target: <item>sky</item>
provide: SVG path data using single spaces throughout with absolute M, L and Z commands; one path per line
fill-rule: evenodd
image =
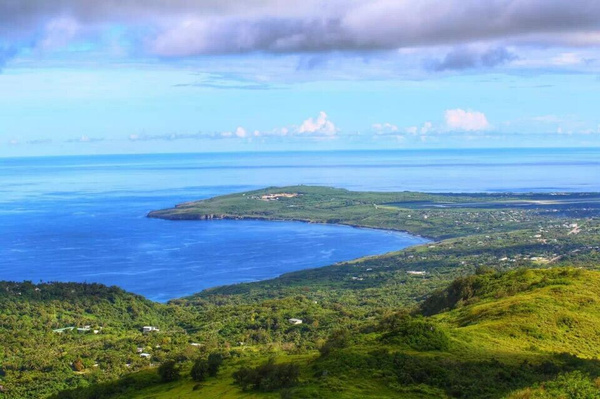
M 600 139 L 600 2 L 594 0 L 229 0 L 0 0 L 0 157 L 130 153 L 371 149 L 526 147 L 599 147 Z

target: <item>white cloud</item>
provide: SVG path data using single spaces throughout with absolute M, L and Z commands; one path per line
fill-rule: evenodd
M 457 109 L 445 110 L 445 118 L 446 126 L 449 130 L 472 131 L 478 131 L 490 129 L 490 125 L 484 113 L 476 111 Z
M 401 128 L 394 124 L 390 123 L 376 123 L 371 126 L 374 134 L 374 137 L 383 136 L 395 137 L 399 140 L 404 140 L 409 136 L 423 136 L 436 131 L 436 129 L 432 122 L 427 121 L 420 126 L 412 126 Z
M 219 137 L 230 138 L 236 137 L 239 138 L 264 137 L 262 138 L 274 137 L 278 137 L 333 138 L 337 137 L 337 133 L 339 130 L 324 111 L 321 111 L 316 118 L 311 117 L 303 121 L 299 126 L 295 125 L 290 125 L 263 131 L 254 129 L 251 133 L 242 127 L 238 127 L 234 132 L 222 132 Z
M 584 63 L 585 61 L 579 54 L 571 52 L 567 53 L 562 53 L 552 59 L 551 62 L 553 65 L 562 66 L 567 66 L 578 65 Z
M 242 127 L 237 127 L 235 132 L 235 136 L 239 138 L 245 138 L 247 135 L 247 131 Z
M 430 138 L 443 133 L 455 131 L 455 132 L 480 131 L 488 129 L 492 127 L 483 113 L 475 111 L 459 109 L 451 109 L 445 111 L 444 115 L 445 119 L 445 124 L 435 123 L 431 121 L 426 121 L 419 125 L 414 125 L 399 129 L 396 125 L 380 123 L 371 125 L 376 135 L 402 136 L 406 137 L 411 136 L 424 140 L 428 137 Z
M 425 122 L 421 128 L 420 131 L 421 134 L 424 135 L 430 132 L 433 128 L 433 124 L 430 122 Z
M 96 138 L 90 137 L 86 135 L 83 135 L 78 138 L 74 139 L 66 140 L 67 143 L 92 143 L 102 141 L 105 139 L 101 138 Z
M 332 121 L 330 121 L 326 113 L 321 111 L 316 118 L 309 118 L 303 121 L 301 125 L 290 125 L 264 131 L 256 129 L 252 130 L 239 126 L 234 130 L 209 133 L 182 133 L 160 134 L 151 135 L 145 134 L 130 134 L 127 139 L 132 142 L 143 141 L 162 140 L 166 141 L 183 140 L 238 139 L 243 139 L 252 140 L 253 138 L 284 137 L 327 138 L 336 138 L 339 130 Z M 84 135 L 78 139 L 69 140 L 69 142 L 89 142 L 98 141 L 101 139 L 95 139 Z
M 404 130 L 407 134 L 414 135 L 425 135 L 436 130 L 432 122 L 428 121 L 423 123 L 420 127 L 418 126 L 410 126 L 405 128 Z
M 323 111 L 321 111 L 316 119 L 311 117 L 307 119 L 298 127 L 297 132 L 300 134 L 319 135 L 319 134 L 327 136 L 334 136 L 338 130 L 334 123 L 329 120 L 327 114 Z
M 399 130 L 398 126 L 390 123 L 385 122 L 387 123 L 376 123 L 372 125 L 373 130 L 378 134 L 386 134 L 398 132 Z

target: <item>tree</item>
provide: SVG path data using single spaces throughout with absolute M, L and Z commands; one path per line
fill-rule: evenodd
M 211 377 L 215 377 L 218 373 L 219 369 L 223 362 L 223 357 L 221 354 L 217 353 L 211 353 L 208 357 L 208 373 Z
M 299 374 L 299 369 L 298 365 L 291 363 L 276 364 L 273 358 L 269 361 L 255 368 L 250 368 L 245 366 L 233 373 L 234 382 L 238 385 L 245 391 L 251 389 L 267 392 L 278 390 L 284 388 L 289 388 L 293 386 L 298 382 Z
M 350 342 L 351 338 L 349 331 L 345 329 L 341 329 L 333 332 L 326 342 L 319 348 L 319 350 L 322 356 L 328 356 L 333 349 L 338 349 L 347 347 Z
M 170 382 L 178 380 L 180 376 L 180 372 L 179 368 L 174 360 L 167 360 L 160 365 L 158 369 L 158 373 L 160 377 L 163 382 Z
M 253 385 L 255 385 L 258 379 L 256 370 L 245 366 L 240 368 L 240 369 L 233 373 L 234 382 L 241 387 L 242 390 L 245 391 L 249 390 Z
M 195 381 L 200 382 L 204 381 L 209 374 L 209 363 L 207 360 L 199 358 L 195 362 L 190 372 L 191 378 Z

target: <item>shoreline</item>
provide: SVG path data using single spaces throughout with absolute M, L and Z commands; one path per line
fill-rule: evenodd
M 187 221 L 192 222 L 201 221 L 205 221 L 209 222 L 214 220 L 249 221 L 282 222 L 296 222 L 301 223 L 322 225 L 351 227 L 353 228 L 402 233 L 425 240 L 430 243 L 444 240 L 440 238 L 426 236 L 401 229 L 387 228 L 362 225 L 347 223 L 337 223 L 321 222 L 289 218 L 290 219 L 280 218 L 267 218 L 240 216 L 224 215 L 216 215 L 204 214 L 200 215 L 196 218 L 178 218 L 152 215 L 152 213 L 161 211 L 151 211 L 146 216 L 147 218 L 178 222 L 183 222 Z
M 427 244 L 433 241 L 429 238 L 403 231 L 392 229 L 386 229 L 339 223 L 335 223 L 315 222 L 303 220 L 281 219 L 252 218 L 244 217 L 221 217 L 205 219 L 174 219 L 151 217 L 148 213 L 147 218 L 175 221 L 189 221 L 193 222 L 198 221 L 213 221 L 228 220 L 232 221 L 236 220 L 247 221 L 270 222 L 297 223 L 335 226 L 394 233 L 401 233 L 424 241 L 418 243 L 412 244 L 400 249 L 396 249 L 382 253 L 370 255 L 359 256 L 359 257 L 327 264 L 320 266 L 311 266 L 291 271 L 284 272 L 264 279 L 257 279 L 250 281 L 242 281 L 211 286 L 183 295 L 164 300 L 158 300 L 152 299 L 145 295 L 128 289 L 119 284 L 108 284 L 100 282 L 88 281 L 60 280 L 41 280 L 36 283 L 32 283 L 36 286 L 42 284 L 78 284 L 87 285 L 98 284 L 109 288 L 115 287 L 123 291 L 139 297 L 154 303 L 166 305 L 173 301 L 176 301 L 192 297 L 208 290 L 218 289 L 224 287 L 233 286 L 243 284 L 250 284 L 274 280 L 287 274 L 330 267 L 345 262 L 353 262 L 361 259 L 382 256 L 409 248 Z M 0 280 L 0 283 L 14 283 L 19 284 L 27 282 L 31 280 Z
M 300 219 L 266 218 L 225 215 L 201 214 L 194 218 L 178 218 L 152 215 L 161 211 L 150 211 L 146 216 L 148 218 L 176 222 L 207 222 L 224 220 L 235 221 L 285 222 L 289 222 L 311 224 L 348 227 L 352 228 L 404 234 L 420 239 L 422 242 L 407 246 L 403 248 L 378 254 L 361 256 L 360 257 L 321 266 L 304 268 L 291 272 L 286 272 L 273 277 L 259 280 L 220 285 L 209 287 L 185 296 L 171 299 L 165 302 L 158 303 L 167 303 L 192 297 L 208 290 L 218 289 L 224 287 L 242 284 L 249 284 L 273 280 L 281 277 L 287 274 L 330 267 L 345 262 L 354 262 L 363 259 L 384 256 L 410 248 L 443 241 L 439 239 L 428 237 L 405 230 L 389 228 L 374 227 L 347 223 L 338 223 L 318 222 Z M 180 205 L 175 205 L 176 208 Z

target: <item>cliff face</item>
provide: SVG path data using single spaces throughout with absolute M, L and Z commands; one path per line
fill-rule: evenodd
M 172 212 L 163 210 L 149 212 L 147 217 L 152 218 L 170 220 L 213 220 L 228 219 L 229 217 L 225 215 L 221 214 L 200 214 L 194 213 Z
M 242 216 L 231 215 L 221 214 L 209 214 L 181 212 L 172 212 L 168 210 L 163 210 L 159 211 L 152 211 L 146 217 L 151 218 L 169 220 L 237 220 L 254 219 L 258 218 L 250 218 Z

